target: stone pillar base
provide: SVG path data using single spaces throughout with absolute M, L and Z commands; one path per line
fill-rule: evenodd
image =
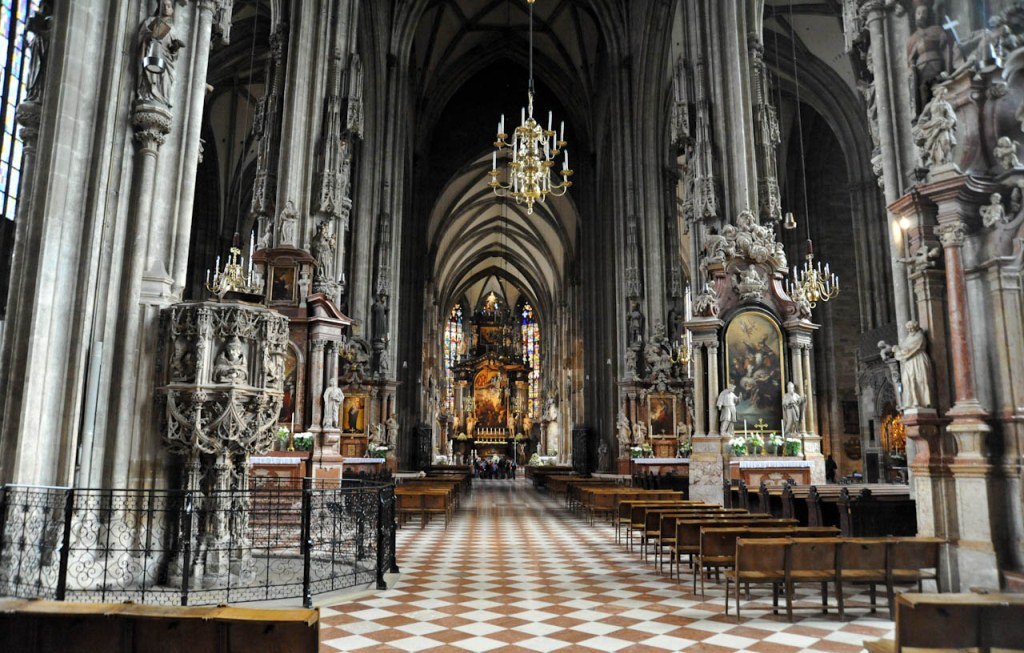
M 689 498 L 715 504 L 722 505 L 724 500 L 724 469 L 727 464 L 726 458 L 720 454 L 706 453 L 695 453 L 690 456 L 689 471 Z

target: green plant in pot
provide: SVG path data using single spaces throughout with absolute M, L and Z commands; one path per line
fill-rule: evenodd
M 802 449 L 802 444 L 799 438 L 789 437 L 785 439 L 784 448 L 784 455 L 789 456 L 800 456 Z

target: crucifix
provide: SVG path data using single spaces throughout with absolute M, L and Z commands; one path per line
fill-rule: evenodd
M 760 432 L 767 430 L 769 426 L 765 421 L 762 416 L 756 424 L 755 422 L 755 428 Z
M 966 58 L 966 54 L 963 50 L 963 44 L 956 30 L 959 25 L 959 21 L 951 19 L 948 15 L 944 15 L 945 21 L 942 25 L 942 28 L 952 36 L 957 46 L 960 50 L 962 55 Z

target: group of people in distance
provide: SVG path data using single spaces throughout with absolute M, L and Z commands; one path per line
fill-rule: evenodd
M 489 460 L 479 458 L 474 461 L 474 477 L 481 479 L 515 479 L 516 475 L 516 466 L 515 462 L 506 456 L 499 459 L 493 458 Z

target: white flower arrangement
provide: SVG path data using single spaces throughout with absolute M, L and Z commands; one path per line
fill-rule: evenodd
M 537 452 L 534 452 L 527 463 L 527 465 L 532 466 L 541 466 L 543 463 L 540 456 Z
M 746 451 L 747 438 L 741 435 L 736 435 L 729 440 L 729 447 L 734 455 L 743 455 Z
M 384 458 L 390 449 L 390 447 L 381 444 L 369 443 L 367 447 L 367 456 L 371 458 Z
M 747 442 L 755 447 L 759 448 L 764 446 L 764 441 L 760 434 L 756 433 L 752 433 L 747 436 Z
M 787 437 L 784 444 L 784 455 L 791 456 L 795 456 L 800 455 L 802 448 L 802 443 L 799 438 Z
M 777 447 L 782 447 L 784 442 L 783 438 L 780 434 L 774 433 L 770 433 L 767 441 L 769 445 Z

